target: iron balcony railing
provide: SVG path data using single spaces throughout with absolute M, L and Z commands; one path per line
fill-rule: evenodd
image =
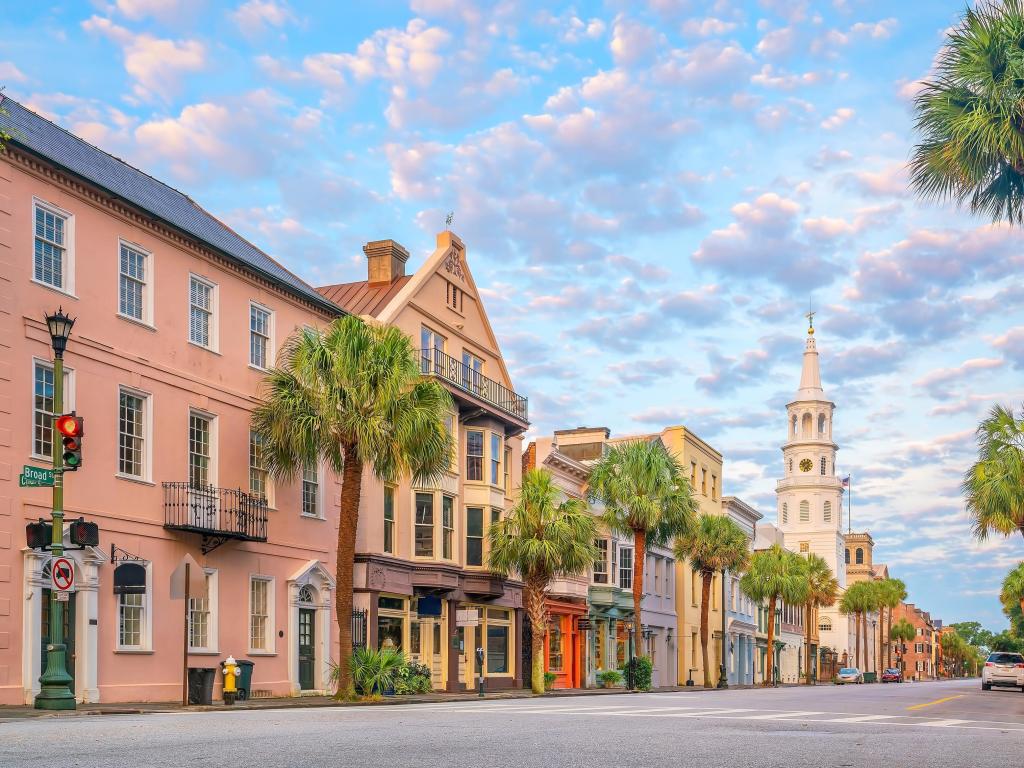
M 208 536 L 266 542 L 267 532 L 268 506 L 266 500 L 237 489 L 220 488 L 186 482 L 163 482 L 165 528 L 196 532 Z
M 516 393 L 496 381 L 485 376 L 468 364 L 456 359 L 437 349 L 420 349 L 421 371 L 425 374 L 438 376 L 461 390 L 472 394 L 523 422 L 528 422 L 528 403 L 527 398 Z

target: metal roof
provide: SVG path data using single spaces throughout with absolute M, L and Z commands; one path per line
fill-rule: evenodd
M 8 97 L 0 96 L 0 125 L 11 137 L 11 142 L 141 209 L 175 229 L 198 240 L 230 260 L 271 281 L 282 289 L 334 314 L 343 314 L 343 310 L 329 301 L 304 281 L 207 212 L 189 197 L 65 130 Z
M 406 275 L 387 283 L 372 284 L 366 281 L 362 281 L 318 287 L 319 292 L 327 298 L 355 315 L 368 315 L 376 317 L 399 291 L 409 282 L 411 276 Z

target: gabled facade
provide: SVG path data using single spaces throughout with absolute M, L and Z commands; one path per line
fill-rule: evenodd
M 397 647 L 432 669 L 434 689 L 452 692 L 473 689 L 480 669 L 475 652 L 480 649 L 487 689 L 522 686 L 523 617 L 521 584 L 492 574 L 486 567 L 488 528 L 508 511 L 521 480 L 522 434 L 528 426 L 527 399 L 515 392 L 468 263 L 465 245 L 453 232 L 438 233 L 434 250 L 415 274 L 405 274 L 409 252 L 391 239 L 366 244 L 367 280 L 319 288 L 322 295 L 356 315 L 400 328 L 418 345 L 422 374 L 436 378 L 451 394 L 455 405 L 447 420 L 456 448 L 450 469 L 436 484 L 418 485 L 405 477 L 392 487 L 382 484 L 367 467 L 363 480 L 354 575 L 356 608 L 367 612 L 367 643 L 373 647 Z
M 0 122 L 14 137 L 0 157 L 0 575 L 0 705 L 33 702 L 49 642 L 50 575 L 48 554 L 26 548 L 25 523 L 50 516 L 51 488 L 19 488 L 22 466 L 52 466 L 54 387 L 51 341 L 43 317 L 60 307 L 77 319 L 65 355 L 64 408 L 85 418 L 82 466 L 65 477 L 65 521 L 82 516 L 99 525 L 100 546 L 67 552 L 77 570 L 77 587 L 65 605 L 68 670 L 76 700 L 90 702 L 180 700 L 186 614 L 189 667 L 212 668 L 229 654 L 255 662 L 252 691 L 278 695 L 326 691 L 337 649 L 333 577 L 339 479 L 321 466 L 290 483 L 273 483 L 249 423 L 263 377 L 283 339 L 300 327 L 325 325 L 343 311 L 180 193 L 5 98 Z M 188 553 L 205 572 L 206 595 L 185 603 L 169 597 L 170 574 Z

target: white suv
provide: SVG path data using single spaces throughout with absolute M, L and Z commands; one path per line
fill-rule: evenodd
M 1024 672 L 1024 656 L 1018 653 L 998 652 L 992 652 L 986 661 L 982 671 L 982 689 L 987 691 L 996 686 L 1016 687 L 1021 686 L 1018 675 Z

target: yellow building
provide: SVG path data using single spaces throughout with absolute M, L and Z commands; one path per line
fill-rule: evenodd
M 699 514 L 723 515 L 722 497 L 723 455 L 683 425 L 668 427 L 648 437 L 659 437 L 671 454 L 676 457 L 688 475 Z M 701 685 L 704 678 L 700 637 L 701 597 L 701 577 L 694 575 L 688 561 L 677 561 L 675 565 L 677 638 L 676 647 L 678 684 L 683 685 L 689 680 Z M 709 611 L 709 660 L 712 681 L 717 684 L 722 657 L 722 585 L 721 574 L 717 574 L 713 579 Z M 635 435 L 617 440 L 630 440 L 646 436 Z

